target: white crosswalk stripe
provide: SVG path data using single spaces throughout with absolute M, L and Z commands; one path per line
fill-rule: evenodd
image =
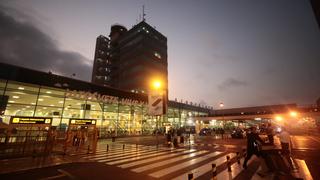
M 112 155 L 123 154 L 125 151 L 125 153 L 138 151 L 147 150 L 149 149 L 150 150 L 156 149 L 156 147 L 148 147 L 145 146 L 141 147 L 137 147 L 139 148 L 132 147 L 128 147 L 124 149 L 120 148 L 115 149 L 111 149 L 108 151 L 104 150 L 104 151 L 99 150 L 95 152 L 97 153 L 91 154 L 85 154 L 80 157 L 88 158 L 86 159 L 93 157 L 105 156 L 106 154 L 108 155 Z M 161 149 L 160 147 L 159 149 Z
M 116 154 L 107 154 L 104 156 L 99 155 L 99 156 L 92 157 L 91 160 L 111 160 L 113 159 L 124 158 L 132 156 L 132 155 L 135 156 L 139 154 L 140 155 L 142 153 L 147 153 L 145 154 L 152 152 L 156 151 L 157 150 L 142 150 L 138 151 L 134 151 L 124 152 Z
M 196 146 L 200 146 L 198 147 L 203 146 L 212 147 L 219 146 L 215 144 L 211 144 L 199 143 L 194 143 L 188 144 L 190 143 L 186 143 L 184 144 L 180 144 L 179 147 L 183 147 Z
M 165 161 L 157 162 L 159 163 L 154 163 L 150 165 L 143 166 L 139 168 L 134 169 L 131 171 L 137 172 L 141 172 L 154 168 L 162 166 L 168 164 L 179 161 L 185 159 L 199 155 L 203 154 L 209 151 L 197 151 L 199 152 L 195 152 L 187 155 L 179 156 L 175 158 L 170 159 Z
M 157 156 L 165 154 L 168 154 L 168 152 L 158 152 L 154 153 L 150 155 L 145 155 L 145 154 L 142 156 L 136 156 L 132 158 L 121 160 L 108 163 L 106 164 L 111 165 L 118 164 L 127 162 L 134 161 L 144 158 L 148 158 L 150 157 Z M 173 152 L 181 151 L 181 149 L 178 149 Z
M 140 147 L 138 148 L 134 148 L 120 149 L 109 151 L 97 152 L 99 153 L 92 154 L 86 157 L 93 157 L 93 156 L 97 157 L 105 155 L 112 155 L 114 156 L 119 155 L 123 155 L 125 153 L 132 153 L 140 151 L 153 150 L 157 149 L 155 148 L 148 148 L 144 147 Z
M 150 158 L 145 160 L 136 161 L 131 163 L 124 164 L 117 167 L 126 168 L 127 168 L 135 166 L 146 163 L 154 161 L 159 161 L 157 160 L 165 159 L 176 156 L 181 154 L 190 153 L 195 151 L 197 150 L 192 149 L 190 150 L 185 150 L 181 152 L 169 154 L 167 155 L 158 156 L 154 158 Z
M 228 169 L 226 169 L 221 172 L 217 175 L 217 179 L 232 179 L 236 177 L 242 170 L 243 172 L 243 169 L 241 165 L 242 164 L 234 163 L 231 166 L 231 172 L 228 171 Z M 250 159 L 247 163 L 247 165 L 250 165 L 256 158 L 254 158 L 254 157 Z
M 107 151 L 105 147 L 105 149 L 100 148 L 95 151 L 94 154 L 99 154 L 107 152 L 120 152 L 118 151 L 123 149 L 118 147 L 117 147 L 113 147 L 108 150 L 110 151 Z M 70 154 L 71 156 L 86 157 L 92 155 L 92 153 L 88 154 L 87 152 L 83 152 L 81 153 L 76 153 Z M 127 148 L 126 150 L 128 150 Z
M 225 153 L 218 151 L 212 151 L 212 149 L 216 149 L 218 146 L 214 144 L 194 144 L 189 150 L 189 144 L 181 144 L 180 147 L 186 147 L 184 148 L 171 148 L 159 146 L 158 148 L 155 146 L 145 146 L 141 145 L 137 146 L 133 145 L 126 145 L 124 150 L 121 144 L 117 146 L 109 147 L 109 151 L 106 151 L 106 146 L 99 147 L 95 154 L 84 154 L 80 156 L 88 160 L 100 162 L 110 165 L 114 165 L 120 168 L 126 169 L 136 173 L 140 173 L 146 175 L 156 178 L 178 180 L 186 180 L 189 173 L 193 173 L 193 178 L 198 178 L 207 177 L 212 171 L 212 164 L 217 164 L 215 165 L 220 168 L 225 168 L 217 173 L 217 179 L 235 179 L 243 170 L 242 165 L 234 161 L 236 154 L 234 153 Z M 226 158 L 227 154 L 233 160 L 231 166 L 231 172 L 222 164 L 226 163 Z M 251 179 L 261 180 L 261 177 L 257 175 L 257 172 L 261 170 L 261 162 L 260 167 L 251 175 Z M 295 159 L 299 165 L 308 170 L 306 163 L 302 160 Z M 198 150 L 192 147 L 193 146 L 206 146 L 213 147 L 208 150 L 200 149 Z M 313 179 L 309 171 L 305 171 L 304 178 L 309 179 Z M 248 163 L 249 166 L 253 161 L 257 161 L 257 158 L 252 158 Z M 190 168 L 192 165 L 193 169 Z
M 95 157 L 107 155 L 114 155 L 126 153 L 130 152 L 134 152 L 138 150 L 133 149 L 121 150 L 123 149 L 119 149 L 115 150 L 106 152 L 108 151 L 100 151 L 93 153 L 95 154 L 83 155 L 83 157 L 88 158 L 95 156 Z
M 120 159 L 122 159 L 121 162 L 123 162 L 123 159 L 128 158 L 138 157 L 142 158 L 140 157 L 150 157 L 150 156 L 155 154 L 159 155 L 159 153 L 163 154 L 168 153 L 168 150 L 148 150 L 146 151 L 139 151 L 132 153 L 125 154 L 117 156 L 114 157 L 114 156 L 103 158 L 99 158 L 101 159 L 97 161 L 100 162 L 105 162 L 114 161 Z M 175 149 L 177 150 L 172 150 L 176 152 L 177 151 L 182 151 L 182 149 Z
M 313 180 L 312 176 L 305 161 L 300 159 L 295 159 L 296 162 L 299 168 L 300 174 L 302 175 L 301 179 L 302 178 L 306 180 Z
M 225 161 L 226 163 L 226 156 L 229 155 L 231 159 L 232 158 L 236 156 L 235 155 L 234 153 L 230 153 L 225 156 L 223 156 L 211 162 L 201 166 L 201 167 L 196 168 L 192 170 L 193 174 L 194 174 L 194 178 L 196 178 L 212 170 L 212 164 L 216 164 L 216 166 L 218 166 L 224 163 Z M 186 179 L 188 175 L 188 173 L 184 173 L 186 174 L 183 174 L 177 177 L 176 177 L 172 179 L 177 180 Z
M 222 153 L 220 152 L 215 152 L 199 157 L 195 158 L 171 167 L 166 168 L 150 174 L 149 175 L 153 177 L 159 178 L 166 175 L 178 170 L 182 169 L 187 167 L 201 162 L 208 159 L 216 156 Z

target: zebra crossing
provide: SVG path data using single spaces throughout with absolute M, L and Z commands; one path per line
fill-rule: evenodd
M 181 146 L 191 146 L 206 147 L 216 147 L 214 148 L 221 146 L 217 144 L 202 143 L 186 143 Z
M 107 149 L 105 146 L 100 146 L 93 155 L 85 153 L 76 155 L 78 157 L 89 161 L 93 161 L 103 163 L 114 166 L 137 173 L 141 173 L 158 179 L 187 180 L 190 173 L 192 173 L 194 179 L 207 179 L 212 177 L 212 164 L 215 164 L 220 169 L 216 176 L 219 179 L 232 179 L 238 176 L 243 170 L 242 166 L 235 161 L 236 153 L 230 152 L 223 152 L 214 150 L 187 148 L 173 148 L 161 146 L 148 146 L 127 144 L 124 146 L 118 144 L 114 144 Z M 230 167 L 232 171 L 228 171 L 226 156 L 229 156 L 232 161 L 230 161 Z M 254 174 L 250 177 L 253 179 L 262 179 Z M 252 162 L 258 160 L 253 158 L 249 162 L 249 167 Z M 242 157 L 241 161 L 243 161 Z

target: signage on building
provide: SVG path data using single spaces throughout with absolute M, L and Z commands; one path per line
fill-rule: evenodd
M 148 114 L 151 115 L 163 115 L 164 113 L 164 98 L 163 93 L 156 91 L 152 91 L 154 92 L 150 92 L 148 98 Z
M 50 125 L 52 122 L 52 118 L 44 117 L 22 117 L 12 116 L 10 120 L 10 124 L 45 124 Z
M 70 124 L 73 125 L 96 125 L 96 120 L 94 119 L 70 119 Z
M 94 93 L 83 91 L 71 90 L 67 89 L 66 93 L 66 97 L 71 98 L 86 99 L 103 102 L 106 103 L 118 103 L 128 105 L 141 105 L 146 104 L 142 101 L 140 101 L 127 98 L 123 98 L 119 99 L 118 97 L 106 95 L 102 95 L 96 92 Z

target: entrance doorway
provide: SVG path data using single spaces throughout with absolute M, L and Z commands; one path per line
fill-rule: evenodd
M 86 149 L 91 150 L 95 151 L 96 149 L 99 132 L 97 128 L 96 127 L 96 119 L 70 119 L 67 134 L 65 145 L 65 149 L 69 146 L 73 147 L 77 150 L 80 148 L 88 148 Z

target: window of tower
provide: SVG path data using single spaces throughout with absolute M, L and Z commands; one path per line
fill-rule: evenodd
M 161 55 L 157 52 L 154 52 L 154 56 L 158 58 L 159 59 L 161 59 Z

